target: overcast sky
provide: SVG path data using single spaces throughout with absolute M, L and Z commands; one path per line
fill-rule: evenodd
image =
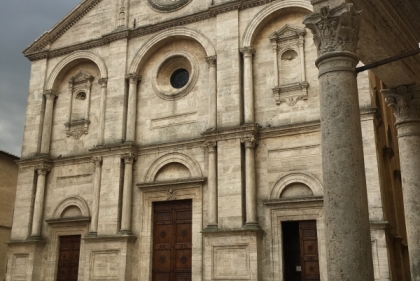
M 26 107 L 30 72 L 30 61 L 22 55 L 22 51 L 46 31 L 48 30 L 78 4 L 81 0 L 0 0 L 1 5 L 0 12 L 0 149 L 13 154 L 20 156 L 22 143 Z

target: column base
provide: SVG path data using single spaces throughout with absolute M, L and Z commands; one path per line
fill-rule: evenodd
M 216 224 L 208 224 L 206 228 L 202 229 L 204 230 L 209 231 L 215 230 L 218 230 L 218 225 Z
M 90 232 L 85 236 L 88 237 L 97 237 L 97 232 Z
M 44 241 L 43 237 L 41 236 L 30 236 L 25 240 L 29 242 L 36 241 Z
M 119 233 L 120 235 L 125 236 L 132 236 L 132 234 L 131 230 L 120 230 Z
M 259 223 L 247 223 L 241 228 L 246 229 L 260 229 L 259 225 L 257 224 Z

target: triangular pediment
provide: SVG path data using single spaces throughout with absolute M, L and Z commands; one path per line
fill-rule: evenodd
M 29 46 L 25 49 L 23 53 L 27 55 L 42 51 L 49 48 L 50 45 L 56 41 L 74 25 L 79 21 L 91 10 L 98 4 L 104 0 L 84 0 L 79 4 L 71 11 L 61 20 L 48 31 L 43 34 Z
M 94 77 L 87 72 L 82 70 L 78 72 L 77 73 L 77 74 L 70 79 L 69 82 L 70 83 L 76 84 L 83 83 L 88 81 L 92 81 Z
M 303 36 L 307 33 L 306 32 L 305 28 L 286 24 L 280 29 L 276 31 L 269 35 L 269 39 L 272 40 L 280 40 L 298 38 L 299 36 Z

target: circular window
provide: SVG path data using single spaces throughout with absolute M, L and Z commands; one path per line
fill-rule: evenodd
M 148 0 L 149 5 L 154 9 L 161 12 L 171 12 L 179 9 L 183 7 L 188 4 L 191 0 Z
M 170 78 L 170 82 L 173 88 L 179 89 L 185 86 L 188 82 L 189 78 L 189 74 L 188 70 L 181 68 L 182 69 L 178 69 L 173 72 Z
M 163 99 L 168 100 L 173 100 L 181 98 L 188 94 L 192 90 L 196 83 L 198 78 L 198 64 L 196 58 L 189 53 L 185 52 L 177 52 L 179 53 L 167 55 L 157 66 L 155 75 L 152 79 L 153 88 L 156 94 Z

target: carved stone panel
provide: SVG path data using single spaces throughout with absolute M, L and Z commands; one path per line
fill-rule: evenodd
M 187 5 L 192 0 L 148 0 L 149 3 L 152 8 L 158 11 L 165 12 L 169 12 L 177 10 Z
M 307 31 L 303 28 L 294 26 L 287 24 L 277 31 L 273 32 L 269 37 L 273 48 L 274 56 L 274 62 L 275 84 L 272 90 L 277 104 L 279 105 L 284 102 L 291 106 L 297 103 L 298 100 L 307 100 L 307 89 L 309 85 L 306 81 L 304 58 L 304 37 Z

